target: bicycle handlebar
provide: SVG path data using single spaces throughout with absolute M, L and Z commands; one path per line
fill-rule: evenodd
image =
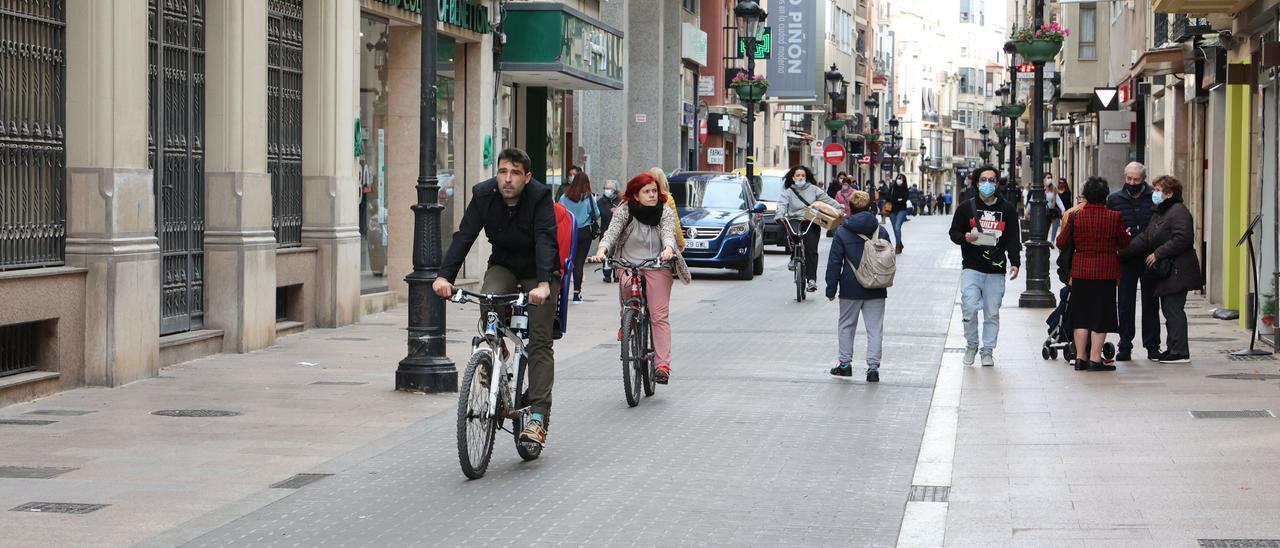
M 488 294 L 472 292 L 462 289 L 456 289 L 455 293 L 450 299 L 450 301 L 461 304 L 465 304 L 473 301 L 492 306 L 513 305 L 517 307 L 525 306 L 528 302 L 528 297 L 526 293 L 499 294 Z
M 606 257 L 603 262 L 606 264 L 612 264 L 624 269 L 637 268 L 658 267 L 660 268 L 668 266 L 659 258 L 653 258 L 645 260 L 638 264 L 623 259 L 619 259 L 610 257 Z
M 803 232 L 796 232 L 792 226 L 792 222 L 790 218 L 786 217 L 781 217 L 783 223 L 790 235 L 795 236 L 802 236 L 808 233 L 816 224 L 812 221 L 806 220 L 802 222 L 808 224 Z

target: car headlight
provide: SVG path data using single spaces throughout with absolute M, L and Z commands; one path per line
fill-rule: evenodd
M 747 234 L 749 230 L 749 224 L 745 223 L 741 223 L 730 225 L 726 230 L 726 236 L 734 236 Z

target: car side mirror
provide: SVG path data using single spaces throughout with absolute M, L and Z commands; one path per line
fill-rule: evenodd
M 757 202 L 752 209 L 752 213 L 766 213 L 766 207 L 764 203 Z

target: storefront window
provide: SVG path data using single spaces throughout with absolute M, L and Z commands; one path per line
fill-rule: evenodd
M 564 151 L 564 138 L 565 90 L 550 90 L 547 97 L 546 144 L 546 183 L 552 187 L 553 195 L 558 196 L 562 185 L 570 182 L 562 180 L 567 168 Z

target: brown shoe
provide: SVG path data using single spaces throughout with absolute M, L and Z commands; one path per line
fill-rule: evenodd
M 903 252 L 904 246 L 901 244 L 897 244 L 896 247 L 896 254 L 900 254 Z

